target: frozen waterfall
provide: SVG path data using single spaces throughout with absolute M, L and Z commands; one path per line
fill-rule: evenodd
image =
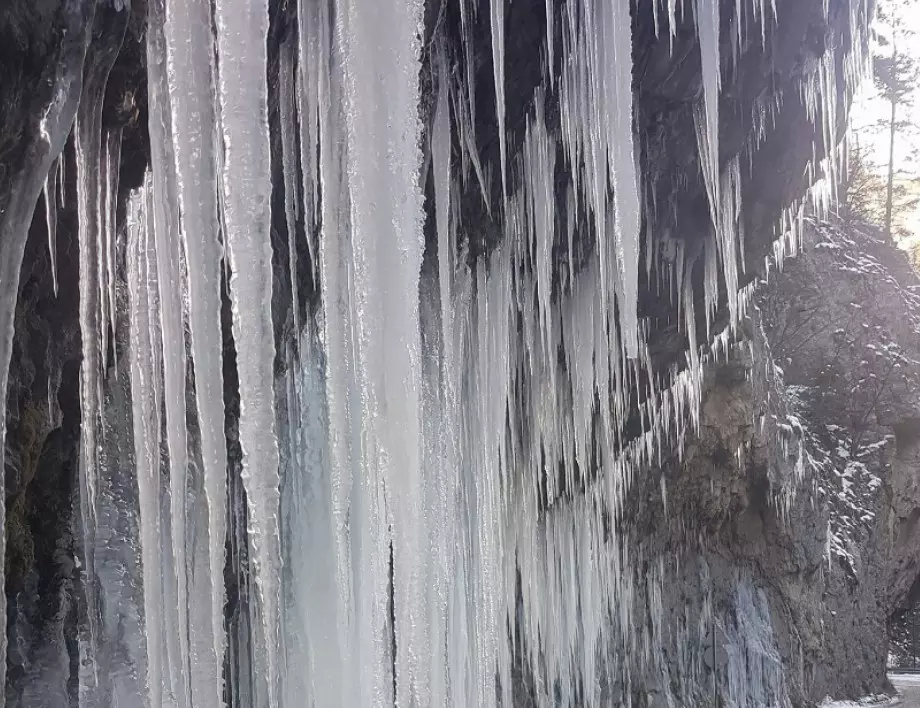
M 739 2 L 735 24 L 721 28 L 718 0 L 651 0 L 666 43 L 673 41 L 680 15 L 693 12 L 703 78 L 694 118 L 699 160 L 712 218 L 702 255 L 652 234 L 633 87 L 633 2 L 602 0 L 545 1 L 546 35 L 533 53 L 543 75 L 519 125 L 507 110 L 511 0 L 453 1 L 427 32 L 424 0 L 298 0 L 280 10 L 269 0 L 148 0 L 146 46 L 150 163 L 142 183 L 119 205 L 122 134 L 100 120 L 112 55 L 85 82 L 74 128 L 79 225 L 82 433 L 79 478 L 80 562 L 85 565 L 87 620 L 79 636 L 81 707 L 286 708 L 472 706 L 553 705 L 631 705 L 642 681 L 661 684 L 665 704 L 680 705 L 671 691 L 711 691 L 706 663 L 691 654 L 666 657 L 668 647 L 705 644 L 719 622 L 716 608 L 703 601 L 673 627 L 662 626 L 660 604 L 671 571 L 662 552 L 641 547 L 621 523 L 635 479 L 671 451 L 680 456 L 699 423 L 703 368 L 727 346 L 748 301 L 742 285 L 742 160 L 720 157 L 721 52 L 768 31 L 774 19 L 759 0 Z M 765 597 L 741 574 L 734 589 L 723 692 L 740 706 L 782 701 L 783 679 Z M 687 354 L 666 372 L 654 370 L 639 293 L 645 286 L 671 294 Z M 813 121 L 829 142 L 837 111 L 836 79 L 825 61 L 804 82 Z M 52 256 L 62 137 L 53 123 L 41 176 Z M 463 195 L 473 192 L 500 227 L 500 239 L 474 249 Z M 487 161 L 477 151 L 476 103 L 494 99 L 498 160 Z M 476 42 L 490 41 L 488 90 L 474 86 Z M 444 25 L 457 11 L 461 47 L 448 46 Z M 12 321 L 2 322 L 0 365 L 10 358 Z M 703 560 L 689 572 L 706 588 L 709 572 Z M 17 292 L 0 279 L 3 313 Z M 730 323 L 716 321 L 720 304 L 730 312 Z M 698 333 L 695 297 L 705 304 Z

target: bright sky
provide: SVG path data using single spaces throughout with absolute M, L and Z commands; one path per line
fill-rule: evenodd
M 889 135 L 887 127 L 890 119 L 890 104 L 880 96 L 872 80 L 868 79 L 863 84 L 853 104 L 851 115 L 851 132 L 855 134 L 861 148 L 867 151 L 869 159 L 883 179 L 887 177 L 889 153 Z M 898 106 L 898 120 L 910 123 L 910 127 L 898 131 L 895 140 L 895 169 L 897 177 L 907 179 L 920 179 L 920 86 L 916 86 L 906 102 Z M 911 56 L 920 65 L 920 0 L 878 0 L 879 4 L 900 17 L 905 28 L 912 36 L 898 35 L 897 40 L 897 51 Z M 920 242 L 920 206 L 913 213 L 905 218 L 908 228 L 912 228 L 915 235 L 900 245 L 908 247 Z
M 873 161 L 880 169 L 887 170 L 888 156 L 888 133 L 885 126 L 879 124 L 888 122 L 890 114 L 890 104 L 882 98 L 871 80 L 866 80 L 856 97 L 851 115 L 851 130 L 858 134 L 860 144 L 869 148 Z M 900 119 L 907 119 L 915 128 L 910 131 L 902 131 L 896 136 L 895 161 L 896 170 L 906 172 L 913 176 L 920 176 L 920 165 L 916 159 L 906 159 L 912 151 L 920 151 L 920 87 L 916 87 L 909 99 L 910 105 L 899 105 Z M 879 4 L 894 8 L 903 17 L 905 24 L 916 35 L 898 42 L 898 51 L 910 55 L 920 64 L 920 0 L 879 0 Z

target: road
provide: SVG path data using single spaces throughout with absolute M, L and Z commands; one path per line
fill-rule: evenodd
M 902 708 L 920 708 L 920 675 L 891 675 L 890 679 L 901 695 L 901 701 L 898 705 Z

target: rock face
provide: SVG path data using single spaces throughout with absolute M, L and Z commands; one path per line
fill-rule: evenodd
M 884 240 L 876 229 L 861 223 L 832 223 L 809 228 L 805 254 L 793 260 L 763 289 L 762 316 L 777 366 L 781 367 L 788 410 L 801 428 L 808 464 L 814 475 L 816 509 L 827 524 L 822 602 L 826 606 L 819 658 L 813 666 L 815 696 L 868 693 L 881 687 L 887 654 L 886 622 L 908 606 L 918 575 L 918 537 L 914 522 L 918 515 L 916 435 L 920 396 L 920 281 L 903 253 Z M 833 665 L 849 667 L 846 672 L 827 671 Z
M 801 253 L 757 288 L 741 338 L 707 365 L 699 429 L 681 459 L 670 459 L 648 472 L 631 498 L 629 533 L 637 555 L 646 559 L 635 579 L 648 603 L 634 611 L 646 617 L 661 653 L 642 677 L 634 677 L 634 705 L 717 705 L 716 694 L 736 705 L 813 705 L 827 696 L 852 699 L 886 690 L 887 624 L 916 600 L 918 516 L 916 438 L 920 377 L 920 281 L 903 254 L 869 225 L 837 221 L 807 225 Z M 744 682 L 741 665 L 756 665 L 763 682 Z
M 682 455 L 665 449 L 658 467 L 644 472 L 627 500 L 626 524 L 637 591 L 635 655 L 618 665 L 604 695 L 616 706 L 812 704 L 825 696 L 854 697 L 885 688 L 886 622 L 912 599 L 920 569 L 920 488 L 914 476 L 920 456 L 916 279 L 898 253 L 861 226 L 808 228 L 805 252 L 760 290 L 739 335 L 709 353 L 699 425 Z M 6 691 L 8 706 L 77 705 L 80 656 L 77 639 L 86 611 L 81 593 L 79 505 L 76 482 L 80 428 L 76 180 L 72 137 L 66 145 L 62 194 L 54 198 L 58 292 L 54 288 L 44 204 L 39 198 L 24 250 L 11 352 L 5 464 L 9 657 Z M 816 0 L 778 0 L 768 42 L 750 38 L 735 58 L 730 36 L 736 3 L 722 0 L 720 162 L 751 160 L 741 184 L 747 272 L 753 278 L 772 247 L 774 222 L 805 191 L 807 158 L 832 138 L 815 126 L 798 82 L 826 55 L 841 77 L 825 88 L 840 98 L 839 125 L 845 117 L 844 50 L 854 48 L 852 2 Z M 121 1 L 15 0 L 0 10 L 0 206 L 12 203 L 28 185 L 35 199 L 47 168 L 28 153 L 47 97 L 31 89 L 58 75 L 92 76 L 105 55 L 118 52 L 104 95 L 103 123 L 124 128 L 119 200 L 140 183 L 148 159 L 145 69 L 145 2 L 136 2 L 124 18 Z M 710 218 L 693 117 L 702 90 L 700 58 L 690 2 L 676 20 L 674 38 L 658 34 L 652 1 L 633 2 L 633 85 L 646 206 L 644 250 L 662 258 L 679 241 L 688 262 L 699 314 L 704 311 L 702 255 Z M 516 0 L 507 7 L 506 100 L 509 152 L 519 149 L 542 67 L 533 57 L 547 30 L 546 7 L 554 8 L 556 46 L 562 46 L 561 3 Z M 476 87 L 475 137 L 481 161 L 494 172 L 499 159 L 489 14 L 483 6 L 471 21 L 472 70 Z M 675 325 L 676 307 L 650 276 L 642 275 L 639 305 L 656 365 L 662 371 L 684 360 L 688 343 Z M 470 259 L 493 250 L 503 233 L 473 179 L 460 199 Z M 282 188 L 277 188 L 274 205 L 276 338 L 292 327 Z M 447 52 L 459 64 L 465 50 L 458 2 L 426 2 L 426 35 L 443 26 Z M 278 45 L 294 31 L 294 2 L 273 2 L 269 76 L 277 76 Z M 237 465 L 235 359 L 229 335 L 224 343 L 231 464 Z M 304 233 L 299 230 L 299 308 L 308 312 L 317 297 Z M 233 522 L 227 578 L 243 578 L 245 517 Z M 106 404 L 117 410 L 119 381 L 123 382 L 124 342 L 112 343 Z M 281 183 L 276 84 L 270 94 L 275 183 Z M 230 632 L 240 631 L 238 584 L 228 580 Z M 14 252 L 15 222 L 0 221 L 0 256 Z M 519 705 L 532 705 L 533 676 L 520 675 L 515 689 Z M 575 255 L 594 247 L 590 227 L 580 224 Z M 574 265 L 559 248 L 553 254 L 555 280 Z M 422 115 L 429 120 L 433 101 L 426 61 Z M 549 94 L 550 130 L 560 131 L 559 108 Z M 63 35 L 83 37 L 68 53 L 58 48 Z M 488 202 L 500 203 L 501 181 L 493 178 Z M 426 242 L 437 242 L 430 202 Z M 716 326 L 726 324 L 724 287 Z M 54 686 L 45 675 L 70 678 Z

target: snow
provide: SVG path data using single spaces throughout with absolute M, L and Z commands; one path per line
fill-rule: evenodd
M 900 705 L 900 701 L 894 701 L 886 697 L 868 696 L 857 701 L 841 700 L 843 701 L 834 701 L 827 698 L 819 704 L 819 708 L 864 708 L 868 706 L 880 706 L 878 707 Z
M 866 696 L 856 701 L 848 700 L 834 700 L 828 696 L 819 703 L 819 708 L 858 708 L 875 707 L 882 708 L 886 706 L 890 706 L 903 705 L 899 699 L 880 694 Z M 904 677 L 900 675 L 897 679 L 890 677 L 894 681 L 896 686 L 902 683 L 910 684 L 910 681 L 904 682 Z

